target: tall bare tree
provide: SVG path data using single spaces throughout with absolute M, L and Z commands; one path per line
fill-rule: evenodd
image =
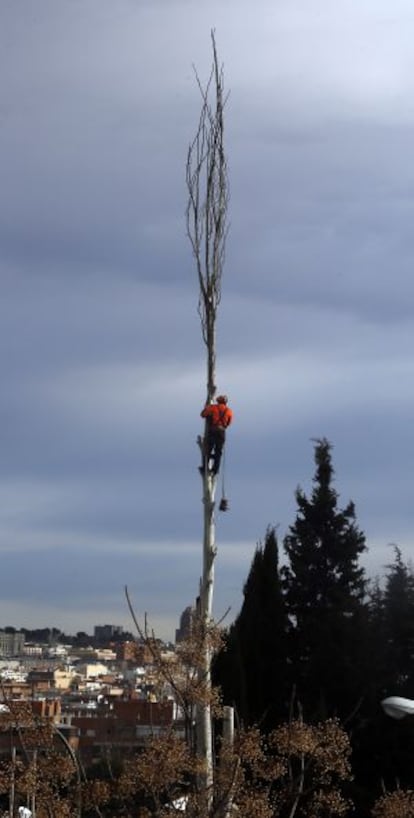
M 200 116 L 195 136 L 188 150 L 186 169 L 186 178 L 188 191 L 187 220 L 187 232 L 192 248 L 197 270 L 199 285 L 199 298 L 198 307 L 201 323 L 202 337 L 206 347 L 207 359 L 207 390 L 206 403 L 212 403 L 216 392 L 216 327 L 217 311 L 221 296 L 221 284 L 228 227 L 227 219 L 229 196 L 227 164 L 224 148 L 224 111 L 225 103 L 223 67 L 219 65 L 214 30 L 211 34 L 213 57 L 212 69 L 207 84 L 203 86 L 196 71 L 196 77 L 202 100 Z M 210 811 L 213 794 L 213 758 L 211 712 L 211 650 L 209 631 L 212 621 L 213 590 L 214 584 L 214 563 L 216 554 L 215 533 L 215 501 L 216 477 L 205 467 L 203 475 L 203 498 L 204 520 L 203 545 L 203 571 L 200 583 L 199 606 L 200 625 L 203 637 L 203 647 L 200 674 L 205 684 L 205 702 L 198 708 L 197 727 L 197 753 L 205 762 L 205 775 L 202 783 L 206 793 L 207 811 Z M 199 446 L 203 449 L 203 439 L 199 437 Z

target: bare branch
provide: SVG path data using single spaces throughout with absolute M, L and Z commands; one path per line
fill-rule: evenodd
M 200 290 L 198 308 L 201 322 L 202 336 L 208 352 L 208 371 L 207 384 L 208 400 L 213 399 L 215 392 L 214 374 L 216 357 L 215 344 L 215 325 L 217 308 L 221 298 L 221 281 L 225 255 L 225 247 L 228 230 L 227 218 L 229 191 L 227 164 L 224 148 L 224 109 L 227 99 L 224 93 L 224 81 L 223 68 L 219 66 L 214 31 L 212 31 L 213 63 L 207 84 L 204 88 L 196 71 L 195 75 L 202 100 L 201 111 L 196 134 L 188 150 L 186 169 L 186 178 L 188 193 L 188 201 L 186 213 L 187 232 L 195 258 Z

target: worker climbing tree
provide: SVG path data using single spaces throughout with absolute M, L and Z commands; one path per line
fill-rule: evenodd
M 200 315 L 202 335 L 207 355 L 207 396 L 202 416 L 206 418 L 204 437 L 200 436 L 198 440 L 203 460 L 201 469 L 203 480 L 203 568 L 199 593 L 199 616 L 202 645 L 199 678 L 206 690 L 205 701 L 198 708 L 196 730 L 197 753 L 203 764 L 204 771 L 200 778 L 200 793 L 204 799 L 206 815 L 212 813 L 214 780 L 211 711 L 211 647 L 209 635 L 211 631 L 214 576 L 214 562 L 216 554 L 214 509 L 215 503 L 216 475 L 219 469 L 226 428 L 231 421 L 232 415 L 226 401 L 213 404 L 216 392 L 216 315 L 221 296 L 221 284 L 227 232 L 227 213 L 229 197 L 227 167 L 223 140 L 225 103 L 223 70 L 219 67 L 214 32 L 211 33 L 213 62 L 209 80 L 204 88 L 196 72 L 196 79 L 201 95 L 201 112 L 195 136 L 188 150 L 186 176 L 188 193 L 187 218 L 187 232 L 192 248 L 198 276 L 199 290 L 198 310 Z M 222 410 L 223 416 L 221 424 L 216 418 Z M 208 468 L 212 456 L 212 471 Z
M 215 404 L 207 404 L 201 412 L 201 417 L 206 418 L 206 431 L 202 446 L 203 454 L 203 462 L 199 472 L 204 475 L 206 469 L 210 471 L 215 475 L 219 474 L 222 453 L 226 437 L 226 430 L 231 423 L 233 418 L 233 413 L 228 405 L 228 398 L 224 394 L 217 397 Z

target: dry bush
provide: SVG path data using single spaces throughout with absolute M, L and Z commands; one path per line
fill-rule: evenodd
M 36 818 L 74 818 L 79 815 L 80 782 L 75 761 L 64 748 L 62 752 L 56 751 L 57 732 L 51 722 L 33 714 L 30 702 L 17 701 L 7 701 L 8 710 L 0 713 L 0 732 L 9 734 L 10 758 L 0 761 L 0 793 L 5 795 L 10 793 L 10 785 L 13 780 L 15 799 L 15 804 L 36 801 Z
M 84 781 L 82 784 L 82 809 L 88 811 L 96 811 L 100 812 L 102 808 L 106 806 L 113 796 L 113 786 L 109 782 L 97 779 L 98 780 Z
M 350 805 L 341 794 L 341 784 L 350 777 L 349 756 L 350 750 L 348 738 L 337 722 L 327 722 L 314 727 L 296 722 L 278 729 L 267 739 L 255 728 L 238 732 L 233 746 L 221 742 L 215 769 L 213 806 L 208 814 L 209 818 L 221 818 L 232 813 L 239 818 L 330 818 L 347 815 Z M 125 769 L 119 780 L 119 796 L 137 801 L 145 797 L 149 799 L 154 816 L 170 816 L 179 810 L 172 809 L 172 802 L 185 793 L 187 798 L 186 815 L 190 818 L 207 818 L 203 793 L 198 790 L 197 778 L 200 764 L 182 740 L 172 734 L 152 741 L 143 753 L 133 760 L 126 762 Z
M 392 793 L 386 794 L 379 799 L 374 806 L 372 813 L 373 818 L 414 818 L 414 791 L 406 791 L 398 790 Z

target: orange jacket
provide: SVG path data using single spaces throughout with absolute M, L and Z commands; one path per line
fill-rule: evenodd
M 207 404 L 201 413 L 201 417 L 208 419 L 213 427 L 221 427 L 226 428 L 231 424 L 233 417 L 233 411 L 225 404 Z

